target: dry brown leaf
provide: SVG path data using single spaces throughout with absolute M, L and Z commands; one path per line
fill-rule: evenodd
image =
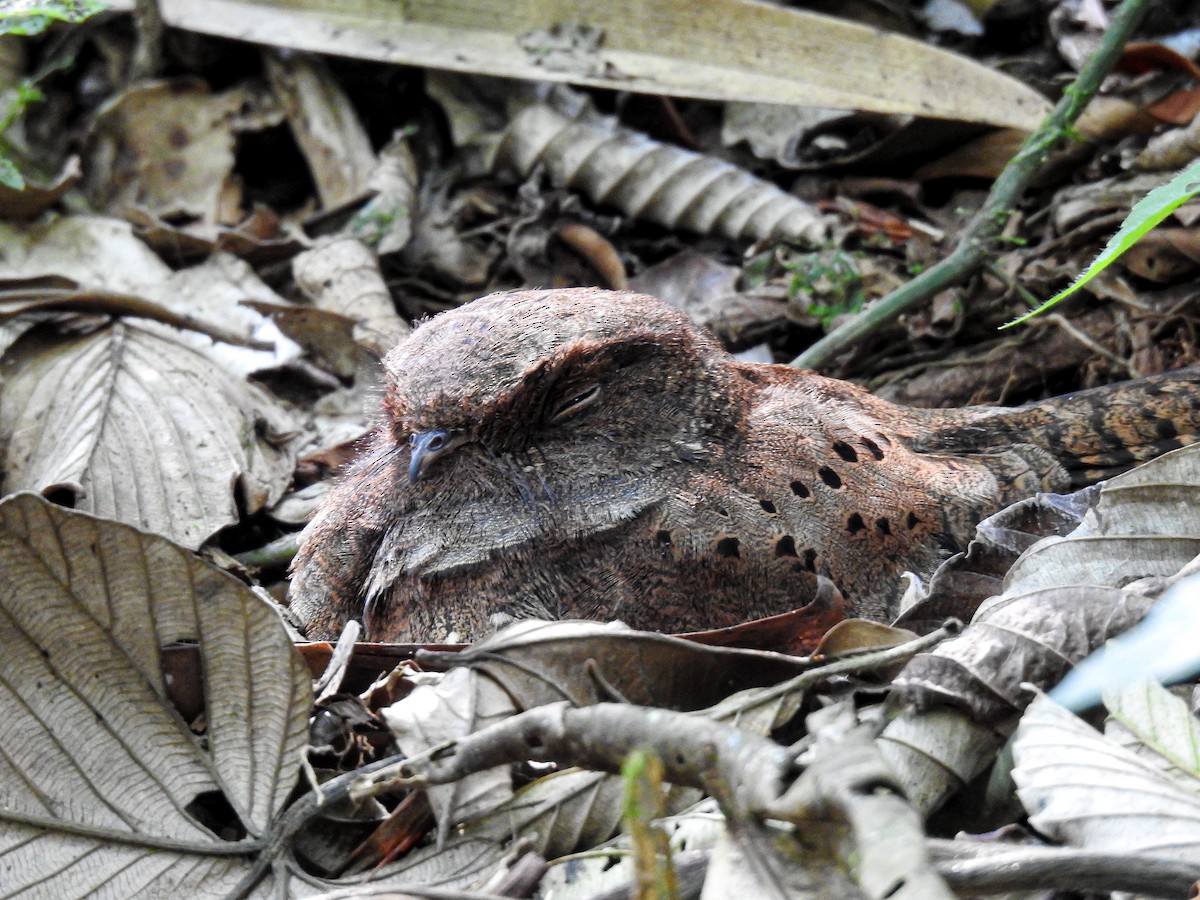
M 163 257 L 178 262 L 204 259 L 215 253 L 225 252 L 259 265 L 290 259 L 305 247 L 307 239 L 300 229 L 282 221 L 273 211 L 257 203 L 249 214 L 235 225 L 228 226 L 213 222 L 195 221 L 179 224 L 168 222 L 142 209 L 133 208 L 123 211 L 123 217 L 135 226 L 135 234 Z
M 112 98 L 97 115 L 89 141 L 86 168 L 89 192 L 100 206 L 118 210 L 124 206 L 138 206 L 158 216 L 184 215 L 233 225 L 241 216 L 230 218 L 223 215 L 230 193 L 240 194 L 232 174 L 234 135 L 246 110 L 262 106 L 263 98 L 246 87 L 236 88 L 214 96 L 203 83 L 193 79 L 141 83 Z
M 378 164 L 369 139 L 355 112 L 354 106 L 334 79 L 323 61 L 315 57 L 293 54 L 265 53 L 264 58 L 266 71 L 275 94 L 283 109 L 297 143 L 305 157 L 324 209 L 336 207 L 360 197 L 365 193 L 367 180 Z

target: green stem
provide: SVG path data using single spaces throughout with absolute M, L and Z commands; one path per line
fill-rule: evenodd
M 801 368 L 820 368 L 876 330 L 894 321 L 938 292 L 962 281 L 974 273 L 987 258 L 1022 195 L 1043 165 L 1050 150 L 1070 129 L 1116 63 L 1147 8 L 1147 0 L 1124 0 L 1114 14 L 1102 42 L 1039 128 L 1029 136 L 995 181 L 983 206 L 966 229 L 954 251 L 946 258 L 815 343 L 790 363 Z

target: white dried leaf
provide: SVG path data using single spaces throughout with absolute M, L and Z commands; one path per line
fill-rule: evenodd
M 1040 696 L 1025 710 L 1013 746 L 1015 764 L 1012 775 L 1018 787 L 1018 797 L 1029 813 L 1031 824 L 1043 833 L 1070 845 L 1095 851 L 1145 855 L 1182 860 L 1195 859 L 1200 852 L 1200 783 L 1193 779 L 1189 790 L 1170 774 L 1100 734 L 1046 696 Z

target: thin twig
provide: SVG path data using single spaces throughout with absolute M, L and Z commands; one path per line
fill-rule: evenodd
M 1040 890 L 1085 891 L 1124 891 L 1155 896 L 1184 896 L 1200 877 L 1200 865 L 1194 861 L 1115 852 L 1101 852 L 1070 848 L 990 845 L 934 839 L 929 842 L 930 853 L 941 876 L 958 891 L 969 894 Z
M 156 77 L 162 67 L 162 45 L 165 28 L 158 0 L 135 0 L 135 13 L 134 17 L 137 38 L 128 76 L 130 84 Z
M 1051 313 L 1046 315 L 1047 320 L 1062 328 L 1069 335 L 1095 353 L 1107 359 L 1125 373 L 1126 377 L 1133 379 L 1138 378 L 1140 374 L 1129 360 L 1124 359 L 1092 338 L 1059 313 Z
M 996 243 L 1022 194 L 1040 170 L 1053 146 L 1070 132 L 1071 127 L 1113 67 L 1148 6 L 1145 0 L 1124 0 L 1115 13 L 1100 45 L 1043 123 L 1024 143 L 996 180 L 982 208 L 968 227 L 952 254 L 887 296 L 865 312 L 836 329 L 803 352 L 790 365 L 802 368 L 819 368 L 872 333 L 942 290 L 959 283 L 972 274 L 996 247 Z

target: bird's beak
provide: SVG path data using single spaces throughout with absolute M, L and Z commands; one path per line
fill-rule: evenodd
M 410 454 L 409 477 L 410 483 L 415 484 L 423 474 L 428 466 L 437 459 L 466 442 L 465 436 L 440 430 L 428 430 L 410 435 L 409 440 Z

